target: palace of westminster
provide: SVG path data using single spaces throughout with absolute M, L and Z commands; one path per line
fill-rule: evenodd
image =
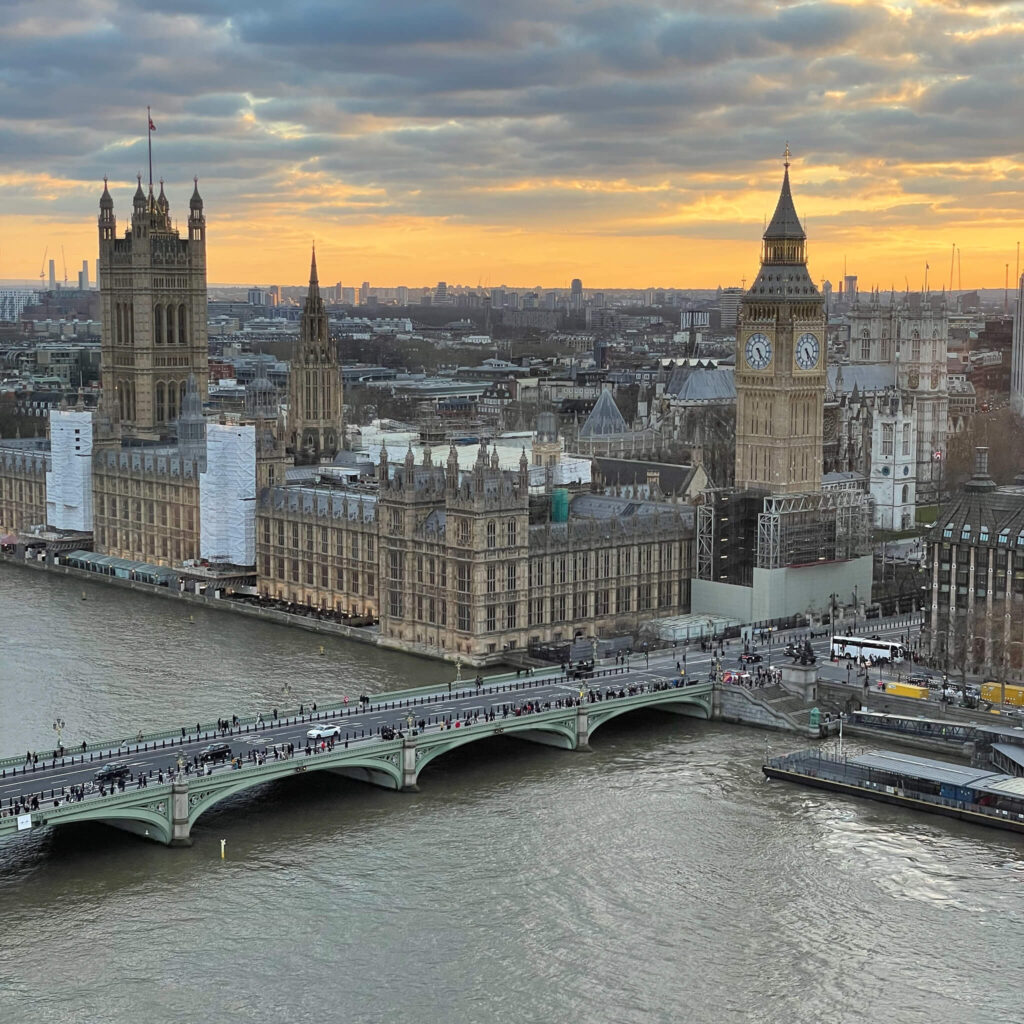
M 206 219 L 196 183 L 184 235 L 172 226 L 168 199 L 139 183 L 128 228 L 118 236 L 113 199 L 104 185 L 98 222 L 102 333 L 102 395 L 97 409 L 62 408 L 51 413 L 48 438 L 0 440 L 0 536 L 46 536 L 57 551 L 84 551 L 157 567 L 232 577 L 262 597 L 376 620 L 382 643 L 481 663 L 530 644 L 637 631 L 642 621 L 698 612 L 752 622 L 825 608 L 838 591 L 871 594 L 870 495 L 826 481 L 826 395 L 837 391 L 827 375 L 824 302 L 806 270 L 806 237 L 792 204 L 788 160 L 777 209 L 764 234 L 759 275 L 742 300 L 737 334 L 735 486 L 667 497 L 656 485 L 617 495 L 590 486 L 558 487 L 552 468 L 563 454 L 556 431 L 540 429 L 514 469 L 501 469 L 494 447 L 456 448 L 396 459 L 384 448 L 371 461 L 345 449 L 341 368 L 318 283 L 315 253 L 284 406 L 268 379 L 250 382 L 241 414 L 203 415 L 208 373 L 206 302 Z M 908 464 L 919 456 L 917 434 L 904 440 Z

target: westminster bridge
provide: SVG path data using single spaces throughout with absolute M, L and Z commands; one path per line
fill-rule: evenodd
M 600 666 L 579 678 L 554 669 L 530 675 L 494 677 L 468 686 L 460 680 L 442 689 L 433 686 L 319 708 L 315 705 L 279 715 L 276 709 L 250 718 L 228 720 L 110 742 L 0 760 L 0 837 L 24 834 L 39 827 L 95 820 L 171 846 L 190 846 L 191 827 L 202 814 L 223 799 L 258 785 L 314 771 L 330 771 L 394 790 L 416 791 L 422 771 L 436 758 L 459 747 L 502 735 L 572 751 L 586 751 L 595 729 L 624 713 L 652 708 L 701 719 L 712 718 L 714 686 L 679 673 L 674 657 L 633 658 L 641 664 Z M 129 774 L 122 784 L 98 783 L 95 773 L 109 762 L 125 765 Z M 201 752 L 212 743 L 230 746 L 230 760 L 203 764 Z M 323 739 L 309 739 L 308 732 L 320 729 Z

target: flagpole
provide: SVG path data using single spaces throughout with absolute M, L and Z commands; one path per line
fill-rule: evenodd
M 147 135 L 148 149 L 149 171 L 149 190 L 152 194 L 153 187 L 152 164 L 152 159 L 151 136 L 152 128 L 151 111 L 149 106 L 147 106 Z

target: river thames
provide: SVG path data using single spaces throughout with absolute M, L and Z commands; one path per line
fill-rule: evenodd
M 442 757 L 424 773 L 419 794 L 390 793 L 322 772 L 271 785 L 219 805 L 194 826 L 192 848 L 174 851 L 98 825 L 45 831 L 0 843 L 0 1022 L 112 1024 L 310 1020 L 463 1024 L 495 1022 L 744 1022 L 992 1024 L 1023 1020 L 1013 951 L 1024 948 L 1024 840 L 1017 836 L 763 780 L 759 769 L 767 743 L 776 754 L 795 745 L 783 735 L 640 712 L 598 730 L 586 755 L 497 739 Z M 96 585 L 0 566 L 0 752 L 53 748 L 55 718 L 65 720 L 65 744 L 329 698 L 448 680 L 450 667 Z

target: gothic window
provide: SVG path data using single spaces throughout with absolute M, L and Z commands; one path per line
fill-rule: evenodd
M 909 485 L 904 484 L 902 488 L 902 492 L 901 503 L 905 504 L 908 502 L 909 494 Z
M 184 401 L 187 389 L 187 384 L 183 380 L 179 385 L 179 410 L 183 409 Z
M 156 421 L 159 423 L 165 422 L 166 414 L 165 386 L 163 382 L 156 383 Z
M 486 544 L 487 548 L 492 549 L 496 546 L 496 523 L 492 520 L 487 522 L 486 531 Z
M 511 547 L 516 545 L 517 541 L 517 524 L 515 519 L 510 519 L 507 523 L 507 545 Z
M 156 304 L 154 308 L 154 343 L 158 345 L 162 345 L 164 340 L 164 329 L 163 308 L 161 304 Z
M 185 304 L 178 305 L 178 324 L 177 339 L 178 343 L 183 345 L 188 343 L 188 338 L 186 309 Z
M 890 352 L 890 343 L 888 338 L 883 335 L 880 345 L 880 361 L 885 362 L 889 361 L 891 357 Z
M 470 589 L 469 566 L 464 563 L 459 563 L 457 569 L 457 590 L 462 593 L 468 593 Z
M 496 630 L 496 605 L 486 605 L 486 619 L 485 630 L 488 632 L 492 632 Z
M 167 395 L 167 416 L 168 420 L 173 420 L 177 418 L 178 414 L 177 395 L 178 393 L 176 384 L 172 382 L 168 384 Z
M 464 547 L 469 545 L 470 541 L 470 525 L 468 519 L 459 519 L 457 529 L 457 543 Z
M 167 344 L 170 345 L 174 344 L 176 339 L 176 333 L 175 329 L 176 325 L 175 310 L 173 305 L 168 305 L 164 308 L 164 312 L 166 319 L 166 331 L 165 335 Z
M 869 360 L 871 355 L 871 341 L 869 331 L 865 329 L 861 332 L 860 357 L 863 360 Z
M 486 585 L 487 593 L 492 594 L 496 591 L 496 566 L 491 564 L 486 567 Z
M 506 629 L 517 629 L 517 609 L 515 603 L 509 603 L 506 607 Z
M 894 449 L 894 424 L 883 424 L 882 429 L 882 457 L 892 457 Z
M 516 567 L 515 563 L 508 563 L 506 569 L 506 589 L 511 592 L 516 591 Z
M 389 552 L 390 578 L 399 582 L 402 578 L 401 552 L 396 551 Z
M 902 454 L 907 457 L 910 453 L 911 427 L 909 423 L 905 423 L 902 428 Z
M 470 618 L 469 605 L 460 602 L 457 606 L 458 629 L 461 631 L 469 631 L 470 627 Z
M 917 362 L 921 360 L 921 339 L 918 331 L 914 331 L 912 335 L 912 343 L 911 360 Z

